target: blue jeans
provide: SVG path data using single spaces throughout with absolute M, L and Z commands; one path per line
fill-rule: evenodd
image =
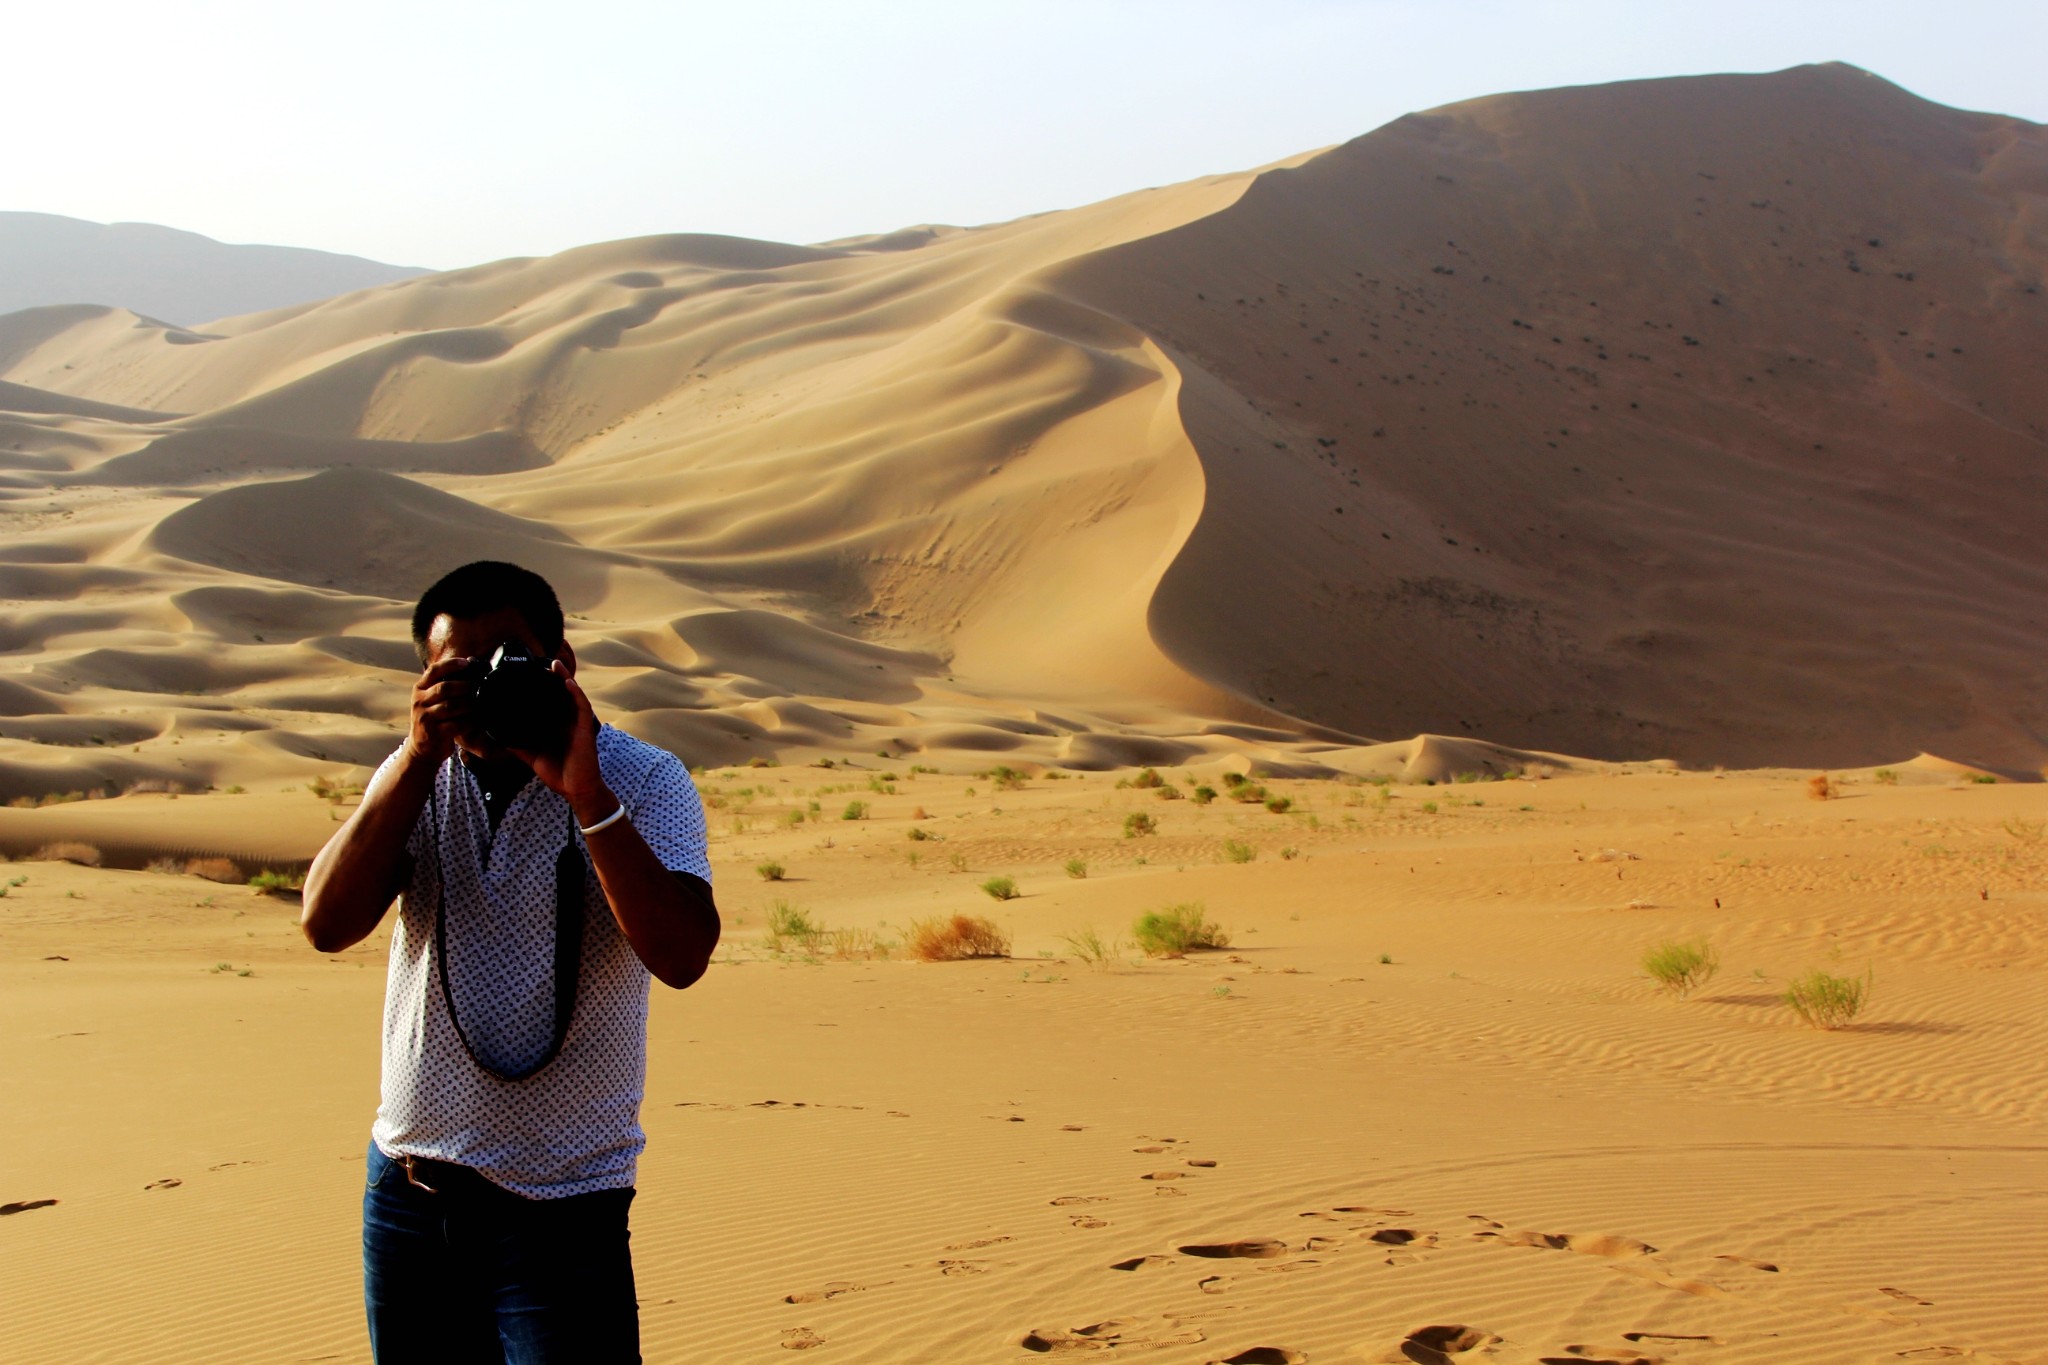
M 406 1169 L 370 1143 L 363 1209 L 364 1288 L 372 1351 L 377 1365 L 639 1365 L 637 1305 L 629 1245 L 628 1215 L 633 1189 L 612 1190 L 548 1200 L 527 1199 L 460 1168 L 438 1167 L 432 1194 L 408 1180 Z

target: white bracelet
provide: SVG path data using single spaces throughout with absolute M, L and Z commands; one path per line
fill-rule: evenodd
M 622 801 L 615 810 L 609 815 L 592 825 L 587 827 L 579 826 L 580 831 L 583 835 L 588 836 L 600 832 L 618 821 L 626 815 L 626 809 Z

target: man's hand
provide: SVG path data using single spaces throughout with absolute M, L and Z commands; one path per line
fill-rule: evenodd
M 453 657 L 441 660 L 425 670 L 413 686 L 411 701 L 411 719 L 406 743 L 407 759 L 435 770 L 454 752 L 457 739 L 467 718 L 475 683 L 464 675 L 474 661 L 466 657 Z
M 616 810 L 620 803 L 603 780 L 596 749 L 598 723 L 592 704 L 561 659 L 551 663 L 551 670 L 561 679 L 577 711 L 564 752 L 555 755 L 512 749 L 513 755 L 530 768 L 541 782 L 568 800 L 580 825 L 593 825 Z

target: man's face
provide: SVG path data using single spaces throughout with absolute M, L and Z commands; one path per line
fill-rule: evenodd
M 560 658 L 573 676 L 575 665 L 574 655 L 565 644 L 551 650 L 540 640 L 520 612 L 512 608 L 504 608 L 474 618 L 457 618 L 443 613 L 434 619 L 427 636 L 427 668 L 450 658 L 469 658 L 485 664 L 501 645 L 513 645 L 536 658 Z M 465 727 L 458 739 L 459 746 L 470 755 L 487 762 L 511 758 L 509 752 L 489 739 L 483 732 Z

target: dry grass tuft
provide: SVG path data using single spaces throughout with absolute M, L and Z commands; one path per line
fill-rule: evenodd
M 1835 798 L 1838 793 L 1835 785 L 1828 774 L 1823 773 L 1815 775 L 1808 779 L 1806 786 L 1808 797 L 1817 800 L 1827 800 Z
M 1003 958 L 1009 955 L 1010 937 L 989 919 L 956 913 L 949 918 L 916 921 L 910 927 L 906 943 L 909 952 L 916 959 L 929 962 L 984 958 Z
M 1150 957 L 1180 957 L 1193 950 L 1220 949 L 1229 946 L 1230 936 L 1218 925 L 1207 919 L 1204 906 L 1198 901 L 1167 906 L 1162 910 L 1145 912 L 1133 923 L 1132 936 L 1137 946 Z
M 1852 1021 L 1867 1003 L 1874 985 L 1874 974 L 1867 970 L 1862 977 L 1840 977 L 1819 969 L 1814 969 L 1790 983 L 1784 998 L 1788 1006 L 1809 1026 L 1825 1030 L 1838 1028 Z
M 102 853 L 96 846 L 76 841 L 59 841 L 42 846 L 31 855 L 31 861 L 61 861 L 89 867 L 99 867 L 102 862 Z
M 232 860 L 224 857 L 200 857 L 187 860 L 183 869 L 186 874 L 225 884 L 242 884 L 245 879 L 242 869 Z

